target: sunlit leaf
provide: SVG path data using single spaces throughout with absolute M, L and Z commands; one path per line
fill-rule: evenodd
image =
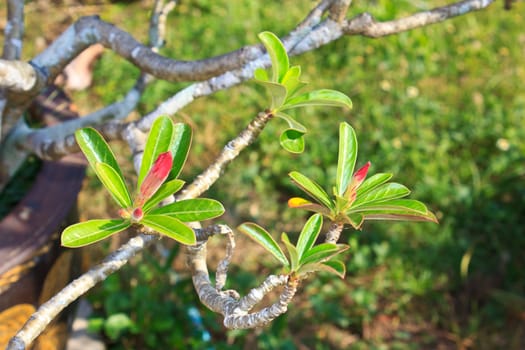
M 254 78 L 260 81 L 270 81 L 268 74 L 266 70 L 262 68 L 256 68 L 254 72 Z
M 364 181 L 361 185 L 357 190 L 357 197 L 359 197 L 372 190 L 386 182 L 391 179 L 393 175 L 389 173 L 377 173 L 379 174 L 375 174 Z
M 144 204 L 143 209 L 144 212 L 147 212 L 158 204 L 164 199 L 180 190 L 184 184 L 184 181 L 177 179 L 169 181 L 162 184 L 161 186 L 151 198 Z
M 271 78 L 273 82 L 280 83 L 288 70 L 289 66 L 289 61 L 287 53 L 282 43 L 276 35 L 270 32 L 261 32 L 258 36 L 263 43 L 267 50 L 269 55 L 272 62 L 272 78 Z
M 173 140 L 171 146 L 171 150 L 173 157 L 173 164 L 171 172 L 168 178 L 170 180 L 174 179 L 178 177 L 186 161 L 191 144 L 192 138 L 192 131 L 189 125 L 182 123 L 175 123 L 173 130 Z
M 323 271 L 328 272 L 335 274 L 341 278 L 344 279 L 345 274 L 346 270 L 344 263 L 338 260 L 331 260 L 321 263 L 311 263 L 306 265 L 302 265 L 298 271 L 298 274 L 301 276 L 311 273 Z
M 359 213 L 349 213 L 344 217 L 348 220 L 348 224 L 349 224 L 355 229 L 361 229 L 361 227 L 365 219 L 363 215 Z
M 286 267 L 290 266 L 288 260 L 279 246 L 273 238 L 265 229 L 254 223 L 244 223 L 238 227 L 239 231 L 247 235 L 251 238 L 258 243 L 269 252 Z
M 153 209 L 150 213 L 153 215 L 168 215 L 176 218 L 181 221 L 186 222 L 199 221 L 211 219 L 219 216 L 224 213 L 224 208 L 222 204 L 216 200 L 204 198 L 196 198 L 194 199 L 190 199 L 178 201 L 165 206 Z
M 297 271 L 297 270 L 299 266 L 299 254 L 296 247 L 290 242 L 288 235 L 284 232 L 281 235 L 281 240 L 285 245 L 286 249 L 287 249 L 290 260 L 290 270 L 293 271 Z
M 153 123 L 148 136 L 142 157 L 142 160 L 137 183 L 137 187 L 140 187 L 145 176 L 150 170 L 160 154 L 169 150 L 173 139 L 173 123 L 170 118 L 163 116 L 159 116 Z
M 365 218 L 363 220 L 379 220 L 402 221 L 412 221 L 431 222 L 438 223 L 437 219 L 433 213 L 429 211 L 425 213 L 421 213 L 407 210 L 397 210 L 390 209 L 386 210 L 369 210 L 357 213 Z
M 286 87 L 287 93 L 287 98 L 294 96 L 297 92 L 308 84 L 299 80 L 301 74 L 301 70 L 300 66 L 292 66 L 286 73 L 281 83 Z
M 309 106 L 331 106 L 352 108 L 352 103 L 349 97 L 343 93 L 335 90 L 326 89 L 322 89 L 305 93 L 291 98 L 287 100 L 285 105 L 280 109 L 284 111 L 288 109 Z
M 322 243 L 313 247 L 304 254 L 300 261 L 301 266 L 306 264 L 322 262 L 326 261 L 336 255 L 348 249 L 349 246 L 342 244 Z
M 96 163 L 95 168 L 99 178 L 104 186 L 109 192 L 114 199 L 120 207 L 125 208 L 131 207 L 132 203 L 131 197 L 126 185 L 123 179 L 112 167 L 105 163 Z
M 96 163 L 105 163 L 114 169 L 118 175 L 124 182 L 121 170 L 111 149 L 99 132 L 92 128 L 85 128 L 75 131 L 75 137 L 80 148 L 86 157 L 91 167 L 95 172 L 98 175 L 96 168 Z
M 336 195 L 343 196 L 352 178 L 356 162 L 358 147 L 357 138 L 354 129 L 347 123 L 344 122 L 340 124 L 339 141 L 339 146 L 338 161 L 336 179 Z
M 307 128 L 303 125 L 290 116 L 286 114 L 281 112 L 278 112 L 274 115 L 284 120 L 288 123 L 290 129 L 293 129 L 304 134 L 305 133 L 307 132 Z
M 334 209 L 333 203 L 328 195 L 318 184 L 311 180 L 307 177 L 299 172 L 294 171 L 288 174 L 294 183 L 298 186 L 315 200 L 330 209 Z
M 412 212 L 415 214 L 424 214 L 428 212 L 428 210 L 424 203 L 416 200 L 410 199 L 393 199 L 395 200 L 384 201 L 372 203 L 367 203 L 363 204 L 356 208 L 352 208 L 351 212 L 365 212 L 371 210 L 380 210 L 384 211 L 393 210 L 404 210 L 408 212 Z
M 193 245 L 196 243 L 196 239 L 194 231 L 189 227 L 185 224 L 176 218 L 166 215 L 160 215 L 146 214 L 140 223 L 152 229 L 177 241 L 183 244 L 189 245 Z
M 305 253 L 305 252 L 311 249 L 319 235 L 323 222 L 323 217 L 319 214 L 313 214 L 307 221 L 303 227 L 298 239 L 297 244 L 297 252 L 300 260 Z
M 346 267 L 343 261 L 337 260 L 332 259 L 327 261 L 322 264 L 330 269 L 326 270 L 335 274 L 341 278 L 342 279 L 344 279 L 346 272 Z
M 91 220 L 75 224 L 68 227 L 62 232 L 61 239 L 61 244 L 66 247 L 81 247 L 101 240 L 111 235 L 122 231 L 131 226 L 131 222 L 129 220 L 119 219 L 100 219 L 96 220 Z
M 403 185 L 396 183 L 386 183 L 370 191 L 362 196 L 358 197 L 352 206 L 352 210 L 353 209 L 361 205 L 375 203 L 394 199 L 401 198 L 406 196 L 411 192 L 408 188 Z
M 302 153 L 304 150 L 305 144 L 304 140 L 303 133 L 293 129 L 287 129 L 281 134 L 280 139 L 280 143 L 282 147 L 286 150 L 291 153 Z
M 272 101 L 270 109 L 273 111 L 277 111 L 283 105 L 286 98 L 287 93 L 286 89 L 282 84 L 269 81 L 264 81 L 256 80 L 256 82 L 265 87 L 271 95 Z

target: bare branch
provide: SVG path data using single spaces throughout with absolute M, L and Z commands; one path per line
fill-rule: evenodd
M 346 16 L 348 9 L 351 4 L 352 0 L 336 0 L 332 5 L 330 8 L 329 14 L 329 18 L 334 21 L 338 23 L 342 22 Z
M 217 267 L 215 280 L 217 285 L 215 286 L 218 291 L 222 290 L 225 285 L 227 277 L 227 273 L 229 265 L 231 261 L 236 244 L 235 243 L 234 235 L 232 230 L 228 228 L 229 232 L 226 232 L 228 239 L 226 250 L 226 255 L 223 260 L 220 261 Z
M 203 80 L 238 67 L 244 63 L 260 54 L 262 50 L 260 46 L 251 46 L 223 55 L 195 61 L 180 61 L 167 58 L 157 54 L 150 48 L 138 42 L 128 33 L 94 16 L 81 18 L 60 36 L 43 52 L 32 61 L 35 65 L 48 72 L 48 81 L 53 81 L 57 74 L 61 72 L 66 65 L 83 50 L 90 45 L 100 43 L 134 64 L 144 72 L 168 81 L 190 81 Z
M 213 286 L 209 278 L 208 269 L 206 263 L 206 243 L 201 243 L 196 246 L 187 247 L 187 263 L 190 268 L 195 289 L 202 303 L 212 310 L 221 314 L 224 316 L 224 325 L 229 328 L 241 329 L 246 328 L 253 328 L 265 325 L 280 315 L 287 311 L 287 307 L 297 290 L 298 280 L 293 280 L 285 275 L 276 276 L 272 275 L 268 276 L 264 282 L 258 287 L 251 290 L 248 295 L 239 300 L 235 291 L 226 291 L 222 292 L 218 288 Z M 265 295 L 266 295 L 275 288 L 284 285 L 284 289 L 279 296 L 279 301 L 257 312 L 249 313 L 252 308 L 262 301 Z
M 2 87 L 14 92 L 23 92 L 30 91 L 37 83 L 38 76 L 35 71 L 34 67 L 29 64 L 22 61 L 8 60 L 0 59 L 0 78 L 2 83 Z
M 4 37 L 3 58 L 7 60 L 15 60 L 21 58 L 22 44 L 22 39 L 24 31 L 24 0 L 7 0 L 7 22 L 4 31 Z
M 287 311 L 288 304 L 290 303 L 296 292 L 299 281 L 290 279 L 286 276 L 282 275 L 280 276 L 269 276 L 265 282 L 261 287 L 252 290 L 249 295 L 253 294 L 262 297 L 275 287 L 286 283 L 284 290 L 279 297 L 279 301 L 257 312 L 249 314 L 241 311 L 241 308 L 235 309 L 233 313 L 225 317 L 224 322 L 225 327 L 235 329 L 246 329 L 264 326 L 279 316 Z
M 348 35 L 354 35 L 358 34 L 369 37 L 375 38 L 385 36 L 444 21 L 450 18 L 462 15 L 485 8 L 492 4 L 495 0 L 467 0 L 455 3 L 450 5 L 426 11 L 420 12 L 410 16 L 392 21 L 382 22 L 378 22 L 368 13 L 364 13 L 347 21 L 344 25 L 344 33 Z

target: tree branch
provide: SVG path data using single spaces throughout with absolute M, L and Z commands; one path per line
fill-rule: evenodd
M 334 222 L 330 225 L 329 229 L 326 234 L 325 242 L 328 243 L 337 244 L 345 224 Z
M 129 34 L 113 25 L 103 21 L 95 15 L 81 18 L 60 36 L 43 52 L 34 59 L 33 63 L 48 73 L 48 81 L 53 81 L 57 74 L 61 72 L 66 65 L 84 49 L 93 44 L 100 43 L 134 64 L 144 72 L 167 81 L 190 81 L 203 80 L 230 70 L 237 68 L 245 62 L 259 55 L 262 50 L 259 45 L 251 46 L 226 54 L 201 60 L 189 61 L 173 60 L 157 54 L 150 48 L 140 43 Z
M 22 39 L 24 31 L 24 0 L 7 0 L 7 22 L 4 31 L 4 44 L 2 57 L 7 60 L 15 60 L 21 58 L 22 44 Z
M 471 12 L 480 10 L 485 8 L 492 4 L 495 0 L 465 0 L 445 6 L 426 11 L 420 12 L 413 15 L 392 21 L 382 22 L 377 22 L 370 13 L 363 13 L 347 21 L 344 25 L 344 33 L 347 35 L 361 35 L 374 38 L 390 35 L 444 21 L 450 18 L 466 14 Z
M 202 303 L 213 311 L 224 315 L 224 327 L 238 329 L 255 328 L 266 324 L 287 311 L 287 307 L 296 292 L 298 284 L 298 280 L 293 280 L 285 275 L 281 275 L 277 276 L 273 275 L 268 276 L 260 286 L 251 290 L 245 297 L 238 299 L 238 293 L 234 291 L 226 291 L 222 292 L 219 288 L 213 286 L 210 280 L 206 263 L 206 243 L 201 243 L 195 246 L 186 247 L 187 255 L 187 263 L 192 273 L 192 278 L 195 289 Z M 275 288 L 284 285 L 284 289 L 281 293 L 277 302 L 257 312 L 249 313 L 251 309 L 261 302 L 265 295 L 266 295 Z

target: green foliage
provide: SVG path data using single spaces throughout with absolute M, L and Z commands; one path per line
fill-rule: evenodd
M 99 179 L 121 208 L 119 212 L 121 219 L 110 219 L 90 220 L 69 226 L 62 232 L 61 243 L 67 247 L 81 247 L 98 241 L 128 228 L 133 224 L 142 225 L 150 228 L 183 244 L 192 245 L 196 243 L 194 231 L 183 222 L 207 220 L 222 215 L 224 209 L 220 202 L 209 199 L 191 199 L 175 203 L 159 208 L 155 208 L 162 200 L 178 191 L 183 186 L 183 181 L 175 179 L 164 182 L 172 176 L 176 178 L 186 160 L 191 140 L 191 128 L 182 124 L 175 124 L 167 117 L 160 117 L 155 120 L 148 136 L 139 173 L 136 195 L 133 201 L 124 181 L 120 168 L 108 144 L 96 130 L 89 128 L 78 130 L 75 135 L 79 145 Z
M 300 120 L 308 125 L 310 142 L 301 157 L 288 156 L 275 141 L 281 132 L 279 123 L 270 123 L 249 152 L 240 155 L 236 163 L 244 172 L 228 170 L 207 195 L 220 200 L 239 220 L 254 221 L 278 231 L 300 232 L 304 211 L 286 210 L 286 198 L 303 195 L 285 176 L 294 168 L 331 192 L 336 176 L 339 121 L 349 121 L 358 132 L 360 154 L 373 155 L 374 167 L 395 173 L 397 182 L 411 184 L 413 197 L 430 204 L 441 225 L 414 225 L 392 222 L 365 222 L 360 233 L 348 235 L 352 255 L 346 262 L 349 277 L 342 281 L 319 275 L 304 286 L 303 299 L 259 334 L 243 331 L 227 332 L 228 344 L 222 331 L 211 332 L 217 349 L 293 349 L 300 346 L 315 349 L 346 349 L 344 339 L 353 342 L 350 348 L 392 348 L 401 341 L 405 348 L 433 348 L 470 344 L 476 348 L 510 348 L 521 339 L 517 309 L 491 296 L 495 288 L 523 295 L 525 276 L 523 256 L 525 216 L 523 177 L 525 173 L 525 130 L 522 126 L 525 113 L 525 64 L 521 41 L 525 2 L 515 2 L 513 11 L 504 11 L 497 1 L 490 9 L 435 25 L 375 40 L 357 36 L 344 38 L 316 51 L 292 58 L 300 66 L 303 79 L 339 90 L 352 98 L 354 109 L 333 114 L 331 109 L 301 109 Z M 160 51 L 167 56 L 188 59 L 208 57 L 236 49 L 267 28 L 279 34 L 288 32 L 311 8 L 311 2 L 204 1 L 180 2 L 173 14 L 178 30 L 167 30 L 167 46 Z M 183 174 L 189 178 L 199 173 L 217 152 L 264 106 L 260 91 L 242 85 L 194 102 L 176 117 L 182 122 L 190 116 L 196 139 Z M 193 294 L 189 281 L 169 286 L 169 293 L 157 291 L 165 285 L 163 277 L 153 281 L 133 280 L 138 268 L 121 278 L 121 294 L 106 293 L 96 297 L 112 311 L 124 294 L 140 294 L 129 282 L 134 281 L 150 294 L 138 308 L 136 303 L 130 310 L 157 310 L 158 318 L 168 319 L 168 311 L 177 326 L 162 334 L 146 316 L 141 334 L 119 338 L 129 348 L 180 348 L 184 346 L 145 345 L 144 338 L 168 341 L 172 337 L 201 339 L 186 316 L 184 305 Z M 108 50 L 96 65 L 93 90 L 79 93 L 91 106 L 94 101 L 115 102 L 133 85 L 138 70 Z M 352 2 L 352 13 L 370 12 L 380 20 L 391 20 L 420 10 L 443 5 L 442 1 L 415 2 L 382 0 L 375 2 Z M 148 16 L 138 2 L 115 7 L 101 16 L 132 32 L 135 37 L 146 40 L 142 25 Z M 148 86 L 140 105 L 140 113 L 146 113 L 185 85 L 158 81 Z M 230 275 L 231 284 L 249 289 L 256 281 L 250 272 L 236 271 Z M 472 250 L 467 276 L 463 280 L 458 271 L 464 254 Z M 41 36 L 46 27 L 36 22 L 26 25 L 27 35 Z M 243 265 L 266 262 L 263 255 L 243 256 Z M 380 333 L 382 326 L 398 326 L 400 331 Z M 307 328 L 304 324 L 305 312 L 311 311 Z M 221 322 L 213 318 L 208 327 Z M 172 302 L 180 306 L 175 312 Z
M 360 169 L 354 173 L 358 147 L 356 135 L 352 127 L 346 123 L 341 123 L 340 128 L 339 153 L 336 182 L 333 199 L 316 183 L 301 173 L 293 172 L 289 174 L 294 183 L 318 203 L 314 203 L 300 197 L 291 198 L 288 203 L 291 208 L 300 208 L 320 213 L 339 223 L 350 224 L 356 229 L 360 228 L 364 220 L 390 220 L 423 221 L 437 222 L 434 214 L 430 212 L 424 204 L 419 201 L 401 198 L 406 196 L 411 192 L 404 186 L 397 183 L 385 183 L 393 175 L 389 174 L 377 174 L 365 181 L 370 164 L 368 163 Z
M 301 72 L 300 66 L 289 66 L 289 59 L 285 47 L 275 34 L 268 32 L 263 32 L 258 35 L 269 54 L 272 64 L 272 69 L 271 76 L 264 70 L 260 68 L 253 73 L 256 81 L 267 89 L 272 99 L 270 110 L 271 113 L 287 122 L 289 128 L 282 132 L 280 138 L 280 143 L 283 148 L 292 153 L 302 153 L 304 150 L 304 135 L 307 129 L 284 111 L 307 106 L 334 106 L 352 108 L 352 103 L 349 97 L 338 91 L 326 89 L 317 90 L 301 94 L 297 93 L 308 84 L 300 80 Z
M 245 223 L 239 226 L 239 230 L 261 245 L 265 249 L 269 252 L 284 266 L 286 273 L 295 278 L 305 278 L 308 274 L 319 271 L 327 271 L 335 274 L 344 279 L 345 271 L 345 267 L 343 263 L 334 259 L 334 257 L 348 249 L 348 245 L 324 243 L 317 245 L 314 244 L 321 230 L 323 221 L 322 216 L 318 214 L 313 214 L 305 224 L 299 236 L 296 246 L 291 243 L 287 234 L 282 232 L 281 239 L 288 253 L 288 258 L 283 252 L 279 246 L 272 237 L 266 230 L 254 223 Z

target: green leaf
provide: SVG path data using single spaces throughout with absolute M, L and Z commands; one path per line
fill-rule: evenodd
M 280 109 L 284 103 L 286 98 L 287 92 L 286 88 L 281 84 L 268 81 L 262 81 L 256 80 L 256 82 L 265 87 L 271 95 L 272 101 L 270 109 L 273 111 L 276 111 Z
M 284 254 L 279 246 L 273 238 L 265 229 L 254 223 L 244 223 L 238 227 L 239 231 L 247 235 L 252 239 L 258 243 L 275 257 L 279 262 L 286 267 L 290 267 L 290 263 Z
M 297 246 L 297 252 L 300 260 L 307 251 L 311 249 L 319 235 L 323 222 L 323 217 L 319 214 L 314 214 L 308 219 L 301 232 L 298 239 Z
M 361 185 L 357 190 L 357 198 L 385 183 L 392 178 L 393 175 L 389 173 L 377 173 L 379 174 L 375 174 L 364 181 Z
M 131 226 L 131 222 L 129 220 L 119 219 L 100 219 L 96 220 L 91 220 L 75 224 L 68 227 L 62 232 L 61 239 L 61 244 L 66 247 L 81 247 L 101 240 L 111 235 L 122 231 Z
M 200 221 L 218 217 L 224 213 L 224 208 L 221 203 L 213 199 L 201 198 L 194 199 L 190 199 L 178 201 L 159 208 L 153 209 L 149 214 L 156 215 L 167 215 L 176 218 L 181 221 L 185 222 Z
M 299 80 L 301 74 L 301 70 L 300 66 L 292 66 L 286 73 L 281 83 L 286 87 L 287 93 L 287 98 L 294 96 L 297 92 L 308 84 Z
M 334 256 L 348 249 L 349 247 L 348 245 L 340 244 L 325 243 L 321 243 L 306 252 L 301 259 L 299 264 L 304 265 L 312 263 L 318 263 L 323 262 L 328 260 Z
M 278 112 L 274 115 L 286 121 L 291 129 L 293 129 L 302 133 L 304 133 L 303 134 L 307 132 L 307 130 L 305 126 L 298 122 L 290 116 L 286 114 L 281 112 Z
M 84 128 L 76 131 L 75 136 L 77 142 L 80 148 L 86 157 L 91 167 L 95 172 L 99 177 L 99 175 L 96 169 L 96 163 L 103 163 L 107 164 L 115 170 L 116 172 L 122 179 L 124 181 L 121 170 L 111 149 L 102 136 L 94 128 Z
M 345 215 L 345 217 L 348 221 L 348 225 L 349 224 L 355 229 L 361 229 L 361 227 L 365 219 L 363 215 L 359 213 L 351 213 L 351 212 L 347 214 L 349 215 Z
M 192 138 L 192 131 L 189 125 L 182 123 L 175 123 L 173 131 L 173 140 L 171 145 L 171 149 L 173 157 L 173 165 L 168 180 L 174 179 L 178 177 L 186 161 L 191 144 Z
M 291 98 L 287 100 L 285 104 L 280 110 L 285 110 L 295 108 L 307 106 L 332 106 L 352 108 L 352 103 L 349 97 L 343 93 L 335 90 L 326 89 L 322 89 L 305 93 Z
M 185 224 L 176 218 L 166 215 L 158 215 L 146 214 L 140 223 L 152 229 L 177 241 L 183 244 L 189 245 L 193 245 L 196 243 L 196 239 L 194 231 L 189 227 Z
M 181 189 L 185 182 L 176 178 L 175 180 L 168 181 L 162 184 L 161 186 L 150 199 L 149 198 L 142 208 L 145 213 L 147 212 L 158 204 L 163 200 L 169 196 L 175 193 Z
M 263 43 L 267 50 L 271 60 L 272 64 L 272 82 L 280 83 L 288 70 L 289 66 L 289 61 L 287 53 L 285 48 L 282 43 L 276 35 L 270 32 L 265 32 L 258 34 L 259 38 Z
M 281 134 L 280 139 L 280 143 L 282 147 L 286 150 L 291 153 L 296 153 L 294 154 L 303 153 L 305 145 L 304 140 L 303 133 L 293 129 L 287 129 Z
M 354 129 L 347 123 L 344 122 L 340 124 L 339 141 L 338 161 L 336 179 L 336 195 L 343 196 L 352 179 L 356 161 L 358 148 L 357 138 Z
M 415 214 L 410 212 L 402 211 L 395 211 L 391 210 L 387 212 L 389 213 L 373 212 L 373 211 L 361 213 L 364 214 L 364 220 L 378 220 L 401 221 L 412 221 L 429 222 L 438 223 L 437 219 L 433 213 L 429 211 L 428 213 L 424 214 Z
M 408 188 L 398 183 L 386 183 L 367 193 L 360 197 L 357 197 L 356 201 L 352 204 L 352 209 L 362 205 L 367 204 L 375 203 L 400 198 L 407 196 L 411 192 Z
M 403 210 L 410 211 L 416 213 L 420 213 L 424 214 L 428 212 L 428 210 L 424 203 L 416 200 L 410 199 L 396 199 L 392 200 L 373 203 L 368 203 L 364 204 L 354 209 L 353 207 L 352 212 L 361 212 L 371 210 L 381 210 L 388 211 L 389 209 L 396 210 Z
M 254 72 L 254 78 L 257 80 L 264 82 L 266 82 L 270 80 L 268 74 L 266 70 L 262 68 L 256 68 Z
M 365 220 L 389 220 L 412 221 L 425 221 L 437 223 L 437 220 L 433 213 L 429 211 L 427 207 L 423 203 L 416 200 L 406 199 L 396 199 L 393 200 L 371 204 L 366 204 L 351 210 L 352 213 L 357 213 L 364 217 Z
M 301 276 L 306 275 L 310 273 L 322 271 L 329 272 L 335 274 L 340 277 L 344 279 L 344 277 L 346 270 L 344 263 L 338 260 L 331 260 L 321 263 L 311 263 L 306 265 L 302 265 L 298 271 L 298 274 Z
M 344 263 L 342 261 L 333 259 L 325 262 L 322 264 L 328 268 L 326 271 L 333 273 L 340 277 L 342 279 L 344 279 L 346 271 L 346 267 Z
M 290 268 L 291 272 L 296 272 L 299 267 L 299 256 L 298 252 L 296 248 L 290 241 L 288 236 L 284 231 L 281 235 L 281 241 L 284 243 L 289 255 L 290 259 Z
M 325 271 L 330 272 L 338 276 L 342 279 L 346 278 L 345 277 L 346 271 L 346 267 L 344 263 L 342 261 L 338 260 L 327 260 L 329 261 L 325 261 L 322 265 L 326 267 L 327 269 L 323 271 Z
M 143 155 L 137 183 L 137 188 L 139 187 L 147 174 L 160 154 L 169 150 L 173 139 L 173 123 L 170 118 L 163 116 L 159 116 L 153 123 L 150 132 L 149 132 Z
M 109 192 L 120 207 L 124 208 L 128 208 L 132 206 L 132 202 L 130 194 L 122 177 L 109 165 L 105 163 L 96 163 L 95 168 L 99 178 L 104 186 Z
M 304 175 L 298 172 L 294 171 L 288 174 L 294 183 L 298 186 L 315 200 L 331 210 L 333 210 L 334 206 L 330 198 L 326 192 L 316 183 Z

